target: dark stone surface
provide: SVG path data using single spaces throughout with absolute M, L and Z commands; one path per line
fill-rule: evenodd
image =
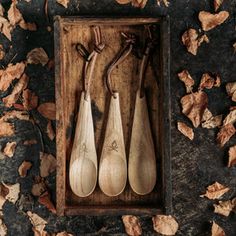
M 222 8 L 230 12 L 230 17 L 226 23 L 207 33 L 210 39 L 210 43 L 201 45 L 197 57 L 189 54 L 181 43 L 180 38 L 183 32 L 189 27 L 201 28 L 196 14 L 201 10 L 213 11 L 213 0 L 170 0 L 171 4 L 169 8 L 158 7 L 155 0 L 149 0 L 146 8 L 142 10 L 133 8 L 129 5 L 123 6 L 118 4 L 113 0 L 102 0 L 98 1 L 92 0 L 72 0 L 67 10 L 55 3 L 55 0 L 49 0 L 49 10 L 50 22 L 48 22 L 44 14 L 44 0 L 34 0 L 30 3 L 20 0 L 18 6 L 26 21 L 35 22 L 39 29 L 35 32 L 22 31 L 18 26 L 13 32 L 12 43 L 7 40 L 4 36 L 0 35 L 0 43 L 4 45 L 6 56 L 3 61 L 0 61 L 0 66 L 6 66 L 14 57 L 13 62 L 24 60 L 28 51 L 36 47 L 43 47 L 51 59 L 53 55 L 53 32 L 45 30 L 49 24 L 52 28 L 53 16 L 58 15 L 74 15 L 113 16 L 117 15 L 132 16 L 156 16 L 169 14 L 171 21 L 171 83 L 172 105 L 172 155 L 173 177 L 173 197 L 174 215 L 178 220 L 180 227 L 177 235 L 210 235 L 210 221 L 214 220 L 224 228 L 228 236 L 236 236 L 236 215 L 231 215 L 227 218 L 213 213 L 213 201 L 198 197 L 205 191 L 206 186 L 217 181 L 230 187 L 231 191 L 223 196 L 225 200 L 236 196 L 236 168 L 226 168 L 228 147 L 236 143 L 236 138 L 232 138 L 230 142 L 222 149 L 218 148 L 215 141 L 217 129 L 207 130 L 201 128 L 195 129 L 195 140 L 190 142 L 176 130 L 176 120 L 182 120 L 190 124 L 188 120 L 181 114 L 180 99 L 185 93 L 184 85 L 177 79 L 177 73 L 183 69 L 188 69 L 192 75 L 197 85 L 203 72 L 216 72 L 221 75 L 223 84 L 230 81 L 235 81 L 236 69 L 234 65 L 236 57 L 233 51 L 232 44 L 236 39 L 235 0 L 226 1 Z M 33 235 L 30 223 L 25 213 L 28 209 L 37 213 L 48 221 L 47 232 L 57 232 L 65 230 L 76 235 L 124 235 L 124 228 L 120 216 L 114 217 L 103 216 L 99 217 L 80 216 L 76 217 L 57 217 L 49 212 L 33 198 L 30 195 L 33 178 L 38 172 L 40 146 L 24 147 L 19 143 L 28 138 L 39 138 L 39 134 L 33 126 L 22 122 L 16 122 L 17 131 L 15 136 L 8 139 L 0 139 L 0 145 L 4 146 L 7 141 L 14 140 L 19 141 L 14 158 L 0 161 L 0 180 L 9 183 L 21 182 L 21 203 L 14 205 L 8 202 L 4 206 L 4 221 L 8 228 L 8 236 L 24 236 Z M 28 66 L 27 73 L 30 77 L 29 87 L 40 97 L 40 103 L 48 101 L 54 101 L 54 75 L 51 71 L 39 65 L 35 66 Z M 215 88 L 207 92 L 209 96 L 209 107 L 213 114 L 226 114 L 230 106 L 234 105 L 226 95 L 224 85 L 220 88 Z M 33 167 L 26 178 L 21 179 L 18 175 L 17 168 L 24 159 L 32 161 Z M 142 216 L 141 221 L 144 235 L 155 235 L 150 216 Z M 55 143 L 50 141 L 44 134 L 45 151 L 55 155 Z M 55 202 L 55 174 L 47 178 Z M 45 131 L 46 121 L 36 112 L 32 112 L 35 118 L 39 120 L 41 128 Z M 9 0 L 1 0 L 2 5 L 7 9 L 12 1 Z M 0 102 L 0 113 L 6 110 Z M 7 94 L 0 94 L 1 98 Z

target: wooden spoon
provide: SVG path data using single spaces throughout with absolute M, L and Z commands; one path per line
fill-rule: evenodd
M 84 74 L 84 87 L 85 91 L 81 94 L 80 107 L 77 122 L 74 140 L 72 150 L 70 162 L 69 173 L 69 180 L 72 191 L 79 197 L 85 197 L 90 195 L 94 190 L 96 186 L 97 180 L 97 156 L 95 144 L 95 140 L 93 123 L 91 107 L 91 101 L 89 92 L 90 84 L 96 61 L 98 53 L 100 53 L 104 46 L 101 42 L 101 33 L 99 27 L 94 27 L 95 41 L 95 48 L 89 56 L 85 48 L 81 45 L 77 49 L 84 58 L 87 54 L 89 58 L 85 58 L 86 60 Z M 90 71 L 87 83 L 85 78 L 88 70 L 89 63 L 91 63 Z
M 140 71 L 140 75 L 139 88 L 137 92 L 136 97 L 134 116 L 131 137 L 130 149 L 129 153 L 128 172 L 129 182 L 131 187 L 133 191 L 140 195 L 144 195 L 150 193 L 153 189 L 156 183 L 156 161 L 155 152 L 151 130 L 146 99 L 145 93 L 142 95 L 142 89 L 144 73 L 146 69 L 149 52 L 150 52 L 151 44 L 149 43 L 147 47 L 143 56 Z

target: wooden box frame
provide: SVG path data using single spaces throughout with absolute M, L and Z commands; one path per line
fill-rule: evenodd
M 172 195 L 171 172 L 171 156 L 170 133 L 170 116 L 171 112 L 170 101 L 170 89 L 169 66 L 170 59 L 169 28 L 169 17 L 145 18 L 96 18 L 74 17 L 62 17 L 56 16 L 54 25 L 55 47 L 55 75 L 56 79 L 55 83 L 56 91 L 56 110 L 57 130 L 56 134 L 57 154 L 57 186 L 56 190 L 57 204 L 57 215 L 107 215 L 114 214 L 118 215 L 127 214 L 134 214 L 138 215 L 143 214 L 171 214 L 172 210 Z M 159 124 L 159 133 L 161 137 L 159 141 L 159 154 L 161 158 L 161 189 L 161 204 L 157 206 L 154 204 L 142 204 L 138 205 L 132 204 L 114 204 L 104 205 L 94 204 L 69 205 L 67 198 L 67 179 L 66 144 L 66 137 L 68 129 L 65 125 L 65 114 L 64 110 L 66 105 L 64 99 L 67 94 L 65 94 L 66 79 L 63 74 L 64 66 L 63 62 L 64 60 L 63 55 L 65 49 L 63 43 L 63 29 L 67 30 L 65 26 L 78 24 L 86 24 L 91 25 L 95 24 L 106 25 L 132 25 L 155 24 L 159 25 L 160 35 L 160 63 L 160 71 L 158 80 L 159 86 L 159 107 L 160 111 Z

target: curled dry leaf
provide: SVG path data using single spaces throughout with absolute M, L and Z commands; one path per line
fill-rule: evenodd
M 224 0 L 214 0 L 214 8 L 216 12 L 220 7 L 222 4 Z
M 15 131 L 14 129 L 14 125 L 7 122 L 1 119 L 0 120 L 0 137 L 3 137 L 10 136 L 14 135 Z
M 217 224 L 213 221 L 211 232 L 211 236 L 226 236 L 226 235 L 223 229 Z
M 202 127 L 205 128 L 209 129 L 221 126 L 222 122 L 222 120 L 223 116 L 221 115 L 219 115 L 214 117 L 210 111 L 208 110 L 210 109 L 205 109 L 203 116 L 202 123 Z
M 0 119 L 0 120 L 7 121 L 10 119 L 16 119 L 14 118 L 21 120 L 29 120 L 29 115 L 28 113 L 24 111 L 19 111 L 13 110 L 11 111 L 5 112 L 3 116 Z
M 226 11 L 222 11 L 216 14 L 212 14 L 208 12 L 204 11 L 201 11 L 198 16 L 202 26 L 202 28 L 204 31 L 208 31 L 214 28 L 219 25 L 220 25 L 229 17 L 229 13 Z
M 207 197 L 209 199 L 218 199 L 222 196 L 231 189 L 227 187 L 226 187 L 223 185 L 217 182 L 215 182 L 215 183 L 207 187 L 207 190 L 205 194 L 199 196 L 202 197 Z
M 23 106 L 26 110 L 30 110 L 35 109 L 38 105 L 38 96 L 34 95 L 36 94 L 34 93 L 30 90 L 29 89 L 25 89 L 22 94 L 23 102 Z
M 56 116 L 56 108 L 55 103 L 49 102 L 45 103 L 44 103 L 40 105 L 39 104 L 38 111 L 39 113 L 46 118 L 50 120 L 55 120 Z
M 3 151 L 4 155 L 6 155 L 8 157 L 13 157 L 16 147 L 17 143 L 15 142 L 8 142 L 5 147 Z
M 43 205 L 50 211 L 55 214 L 56 212 L 56 210 L 54 204 L 52 203 L 50 193 L 49 195 L 48 191 L 44 192 L 40 197 L 39 195 L 38 202 Z
M 41 159 L 40 166 L 40 176 L 43 177 L 47 177 L 48 175 L 56 170 L 56 159 L 53 155 L 44 153 L 40 153 L 40 161 Z
M 193 140 L 194 136 L 194 134 L 193 129 L 188 126 L 184 123 L 182 122 L 178 122 L 177 125 L 178 129 L 180 132 L 191 140 Z
M 215 78 L 208 73 L 204 73 L 202 76 L 199 87 L 200 91 L 201 90 L 205 88 L 207 89 L 211 89 L 213 87 L 219 87 L 221 83 L 220 80 L 220 78 L 217 74 Z
M 168 7 L 170 3 L 169 2 L 168 0 L 157 0 L 157 3 L 160 7 L 162 1 L 163 3 L 166 7 Z
M 24 72 L 25 68 L 25 64 L 24 62 L 20 62 L 15 64 L 9 64 L 5 70 L 2 70 L 2 73 L 0 73 L 0 89 L 1 91 L 5 91 L 7 90 L 14 79 L 19 79 L 22 75 Z
M 48 63 L 49 59 L 48 56 L 43 48 L 36 48 L 32 50 L 27 54 L 27 63 L 30 64 L 42 64 L 44 66 Z
M 194 81 L 191 76 L 187 70 L 183 70 L 182 72 L 178 73 L 178 76 L 181 81 L 184 82 L 186 88 L 186 92 L 188 93 L 192 92 L 193 84 L 194 86 Z
M 132 2 L 132 6 L 140 8 L 144 8 L 146 5 L 147 4 L 147 0 L 132 0 L 131 4 Z
M 56 0 L 56 2 L 66 8 L 68 7 L 69 1 L 70 0 Z
M 228 217 L 233 209 L 236 207 L 236 198 L 232 199 L 234 200 L 223 201 L 219 201 L 219 204 L 214 204 L 214 213 L 217 213 Z
M 217 141 L 222 148 L 230 139 L 235 133 L 236 131 L 233 124 L 229 123 L 229 124 L 223 126 L 220 130 L 217 135 Z
M 232 83 L 227 83 L 226 86 L 226 90 L 228 95 L 231 97 L 232 101 L 236 102 L 236 82 L 230 82 Z
M 47 128 L 47 134 L 50 140 L 54 140 L 55 136 L 55 133 L 52 126 L 52 122 L 50 121 L 48 121 Z
M 65 231 L 62 232 L 58 233 L 57 232 L 56 236 L 74 236 L 72 234 L 68 233 Z
M 205 35 L 199 36 L 196 30 L 191 28 L 187 30 L 186 30 L 182 36 L 182 42 L 186 47 L 188 51 L 189 52 L 194 55 L 197 55 L 198 47 L 204 42 L 209 43 L 209 40 L 207 36 Z
M 32 167 L 32 163 L 28 161 L 23 161 L 21 165 L 20 165 L 18 169 L 18 174 L 19 172 L 20 177 L 26 177 L 28 170 Z
M 125 227 L 125 230 L 127 234 L 131 236 L 135 236 L 142 235 L 142 230 L 141 225 L 138 218 L 136 216 L 130 215 L 124 215 L 123 217 L 122 215 L 122 220 Z
M 133 0 L 116 0 L 117 3 L 122 4 L 127 4 L 131 2 Z
M 15 86 L 11 94 L 6 97 L 5 97 L 2 99 L 6 107 L 12 107 L 13 104 L 16 103 L 20 96 L 23 90 L 27 87 L 29 79 L 27 75 L 25 74 L 23 74 L 21 78 L 20 78 L 18 82 Z
M 161 234 L 168 235 L 175 235 L 178 229 L 178 224 L 175 219 L 171 216 L 161 215 L 156 215 L 156 216 L 152 218 L 153 223 L 153 227 L 156 232 Z
M 5 196 L 5 200 L 7 200 L 13 203 L 14 204 L 15 204 L 19 197 L 20 189 L 20 184 L 18 183 L 10 185 L 12 184 L 8 184 L 2 183 L 1 185 L 6 188 L 8 192 Z
M 45 183 L 43 179 L 39 178 L 36 178 L 35 182 L 32 187 L 31 191 L 32 195 L 38 197 L 42 195 L 43 193 L 47 191 L 47 188 Z
M 236 145 L 231 147 L 230 148 L 228 154 L 229 155 L 228 162 L 228 167 L 232 167 L 232 166 L 236 165 Z
M 230 124 L 234 124 L 236 121 L 236 109 L 232 109 L 230 112 L 225 118 L 223 122 L 223 124 L 224 126 Z
M 33 226 L 32 229 L 34 231 L 35 235 L 42 236 L 46 236 L 47 234 L 45 230 L 44 232 L 44 229 L 47 223 L 47 221 L 46 221 L 35 213 L 30 212 L 32 211 L 27 211 L 27 214 L 32 225 Z
M 2 16 L 0 16 L 0 32 L 4 35 L 5 35 L 6 38 L 11 41 L 11 33 L 13 29 L 13 27 L 7 19 Z
M 2 219 L 0 217 L 0 235 L 3 236 L 7 236 L 7 228 Z
M 192 122 L 194 127 L 198 127 L 200 124 L 201 123 L 204 112 L 208 104 L 208 98 L 206 93 L 202 91 L 200 91 L 186 95 L 185 96 L 181 98 L 182 111 Z

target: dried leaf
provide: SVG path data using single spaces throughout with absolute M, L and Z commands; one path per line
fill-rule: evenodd
M 226 235 L 223 229 L 213 221 L 213 223 L 211 231 L 211 236 L 226 236 Z
M 178 129 L 180 132 L 191 140 L 193 140 L 194 136 L 194 134 L 193 129 L 188 126 L 184 123 L 182 122 L 178 122 L 177 125 Z
M 201 91 L 200 91 L 186 95 L 185 96 L 181 98 L 182 111 L 192 122 L 194 127 L 198 127 L 200 124 L 201 123 L 204 112 L 208 104 L 208 98 L 205 92 Z
M 0 235 L 3 236 L 7 236 L 7 228 L 2 219 L 0 217 Z
M 16 0 L 12 0 L 12 3 L 9 10 L 8 11 L 8 18 L 10 22 L 10 24 L 14 26 L 18 24 L 23 18 L 22 14 L 20 12 L 16 6 L 17 2 Z
M 36 48 L 32 50 L 27 54 L 27 63 L 30 64 L 42 64 L 44 66 L 48 63 L 49 59 L 48 56 L 43 48 Z
M 31 192 L 33 196 L 37 196 L 38 197 L 42 195 L 43 193 L 47 191 L 47 188 L 45 183 L 43 179 L 39 178 L 36 178 L 35 182 L 32 187 Z
M 202 28 L 204 31 L 208 31 L 214 28 L 219 25 L 220 25 L 229 17 L 229 13 L 226 11 L 222 11 L 216 14 L 212 14 L 208 12 L 204 11 L 201 11 L 199 14 L 199 19 L 201 23 L 202 27 Z
M 56 159 L 53 155 L 44 153 L 40 153 L 40 161 L 41 159 L 40 166 L 40 176 L 43 177 L 47 177 L 48 175 L 56 170 Z
M 206 108 L 203 115 L 202 121 L 203 123 L 202 122 L 202 127 L 205 128 L 209 129 L 221 126 L 222 122 L 222 119 L 223 117 L 224 116 L 220 115 L 213 117 L 212 113 Z
M 191 28 L 187 30 L 186 30 L 182 36 L 182 42 L 187 48 L 188 52 L 189 52 L 194 55 L 197 55 L 198 47 L 204 42 L 209 43 L 209 40 L 207 36 L 206 35 L 200 36 L 198 34 L 196 30 Z
M 0 44 L 0 60 L 3 60 L 5 56 L 5 54 L 4 50 L 3 45 Z M 0 76 L 0 78 L 1 78 L 1 77 Z M 0 81 L 1 81 L 1 80 L 0 79 Z
M 7 122 L 1 119 L 0 120 L 0 137 L 3 137 L 10 136 L 14 135 L 15 131 L 14 129 L 14 125 Z
M 5 11 L 5 10 L 1 4 L 0 5 L 0 16 L 3 16 Z
M 25 145 L 32 145 L 37 144 L 37 140 L 33 139 L 31 140 L 26 140 L 22 143 Z
M 231 97 L 232 101 L 236 102 L 236 82 L 230 82 L 232 83 L 227 83 L 226 86 L 226 90 L 228 95 Z
M 0 182 L 0 213 L 1 211 L 3 206 L 6 201 L 6 195 L 10 193 L 9 192 L 8 188 L 7 188 L 2 184 Z
M 40 196 L 39 195 L 38 202 L 43 205 L 50 211 L 55 214 L 56 214 L 56 210 L 54 204 L 52 203 L 50 193 L 49 195 L 48 191 L 47 191 L 44 193 Z
M 55 1 L 64 7 L 67 8 L 69 3 L 69 0 L 57 0 Z
M 29 114 L 25 111 L 19 111 L 13 110 L 11 111 L 5 112 L 3 116 L 0 118 L 0 122 L 1 120 L 6 121 L 8 121 L 10 119 L 16 119 L 14 118 L 21 120 L 27 120 L 28 122 L 29 118 Z
M 203 88 L 210 89 L 214 87 L 212 86 L 219 87 L 220 85 L 220 80 L 219 76 L 216 76 L 216 78 L 212 77 L 209 73 L 204 73 L 202 76 L 199 87 L 200 90 L 205 89 Z
M 0 32 L 5 35 L 7 39 L 9 39 L 11 42 L 11 33 L 13 29 L 13 27 L 8 20 L 1 16 L 0 17 Z
M 227 187 L 226 187 L 223 185 L 217 182 L 215 182 L 215 183 L 207 187 L 207 190 L 205 194 L 199 196 L 202 197 L 207 197 L 209 199 L 218 199 L 222 196 L 231 189 Z
M 11 94 L 6 97 L 5 97 L 2 99 L 6 107 L 12 107 L 13 104 L 16 103 L 20 96 L 23 90 L 27 87 L 29 79 L 27 75 L 25 74 L 23 74 L 21 78 L 20 78 L 18 82 L 15 86 Z
M 50 121 L 48 121 L 47 128 L 47 134 L 50 140 L 54 140 L 55 136 L 55 133 L 52 126 L 52 122 Z
M 6 155 L 6 156 L 11 158 L 12 157 L 13 157 L 16 147 L 17 143 L 15 142 L 8 142 L 5 147 L 3 151 L 4 155 Z
M 157 0 L 157 3 L 160 7 L 162 1 L 163 3 L 166 7 L 168 7 L 170 3 L 169 2 L 168 0 Z
M 28 161 L 23 161 L 23 162 L 20 166 L 19 165 L 18 172 L 21 178 L 22 177 L 26 177 L 28 170 L 32 167 L 32 163 Z
M 153 227 L 156 232 L 161 234 L 168 235 L 175 235 L 178 229 L 178 224 L 175 219 L 171 216 L 161 215 L 156 215 L 156 216 L 152 218 L 153 223 Z
M 223 126 L 220 130 L 217 135 L 217 141 L 220 145 L 222 148 L 225 144 L 225 143 L 229 141 L 231 137 L 235 134 L 236 131 L 233 125 L 234 124 L 229 123 L 229 124 Z
M 46 221 L 35 213 L 30 212 L 32 211 L 27 211 L 27 214 L 31 223 L 33 226 L 32 230 L 33 230 L 36 236 L 46 236 L 47 234 L 45 230 L 44 232 L 44 229 L 47 223 L 47 221 Z
M 223 122 L 223 124 L 224 126 L 228 124 L 234 124 L 236 121 L 236 110 L 234 109 L 235 110 L 231 110 L 230 112 L 226 117 Z
M 235 203 L 236 198 L 232 199 L 234 200 L 223 201 L 219 201 L 219 204 L 214 204 L 214 213 L 217 213 L 228 217 L 236 205 L 236 201 Z
M 30 90 L 29 89 L 25 89 L 22 94 L 23 101 L 23 105 L 26 110 L 30 110 L 35 109 L 38 105 L 38 96 L 34 95 L 36 94 L 34 93 Z
M 56 236 L 74 236 L 72 234 L 68 233 L 65 231 L 62 232 L 58 233 L 57 232 Z
M 228 167 L 232 167 L 232 166 L 236 165 L 236 145 L 231 147 L 230 148 L 228 153 L 229 157 L 228 162 Z
M 186 88 L 186 92 L 188 93 L 192 92 L 193 84 L 194 86 L 194 81 L 191 76 L 187 70 L 183 70 L 182 72 L 178 73 L 178 76 L 181 81 L 184 82 Z
M 39 113 L 46 118 L 50 120 L 55 120 L 56 118 L 56 108 L 55 103 L 47 102 L 48 103 L 44 103 L 40 105 L 39 104 L 38 111 Z
M 132 2 L 132 6 L 140 8 L 144 8 L 146 5 L 147 4 L 147 0 L 132 0 L 131 4 Z
M 142 230 L 141 225 L 138 218 L 136 216 L 128 215 L 124 215 L 123 217 L 122 215 L 122 220 L 125 227 L 125 230 L 127 234 L 131 236 L 135 236 L 142 235 Z
M 11 64 L 9 64 L 5 70 L 3 70 L 2 74 L 0 76 L 0 90 L 2 91 L 6 91 L 9 87 L 14 79 L 19 79 L 22 75 L 24 73 L 25 67 L 25 63 L 23 62 L 19 62 L 21 63 L 16 63 L 15 65 Z
M 7 188 L 8 192 L 8 193 L 5 197 L 5 199 L 13 203 L 14 204 L 15 204 L 19 197 L 20 189 L 20 184 L 18 183 L 12 185 L 10 184 L 8 185 L 4 183 L 1 184 L 6 188 Z
M 131 2 L 133 0 L 116 0 L 117 3 L 122 4 L 127 4 Z
M 224 0 L 214 0 L 214 8 L 216 12 L 220 7 L 222 4 Z
M 35 23 L 27 23 L 23 20 L 19 22 L 19 25 L 22 29 L 32 31 L 36 31 L 37 29 L 37 27 Z

